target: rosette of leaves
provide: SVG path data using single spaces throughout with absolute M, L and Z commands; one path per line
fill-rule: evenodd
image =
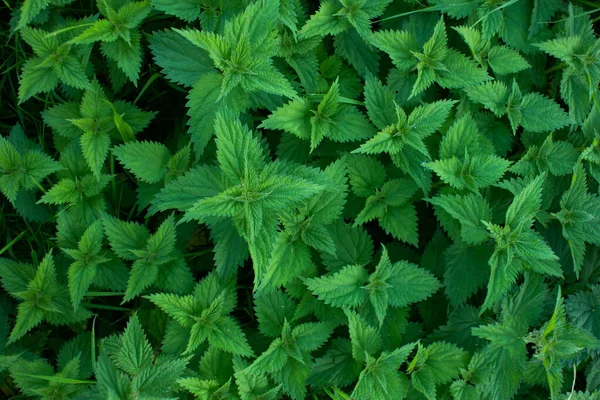
M 141 42 L 142 35 L 139 31 L 139 27 L 151 11 L 150 1 L 133 1 L 97 0 L 97 6 L 100 13 L 104 18 L 99 19 L 88 28 L 69 42 L 73 44 L 83 45 L 100 41 L 103 54 L 115 68 L 110 68 L 114 86 L 120 87 L 114 83 L 119 81 L 119 71 L 127 77 L 136 86 L 140 71 L 143 53 Z
M 166 313 L 174 321 L 170 328 L 185 341 L 185 354 L 192 353 L 202 344 L 207 341 L 210 346 L 231 354 L 251 357 L 254 353 L 237 321 L 230 315 L 236 305 L 236 295 L 230 282 L 222 280 L 215 273 L 211 273 L 199 282 L 193 290 L 192 294 L 184 295 L 178 295 L 170 293 L 156 293 L 146 297 Z
M 64 168 L 63 167 L 26 138 L 23 129 L 18 125 L 14 125 L 8 137 L 0 137 L 0 189 L 2 193 L 10 202 L 18 207 L 18 200 L 19 194 L 39 188 L 43 179 L 52 174 Z
M 580 7 L 569 4 L 569 16 L 562 22 L 560 31 L 555 38 L 536 44 L 544 52 L 561 61 L 556 67 L 561 67 L 562 73 L 560 84 L 560 93 L 562 98 L 569 107 L 569 112 L 574 121 L 579 123 L 583 121 L 591 109 L 598 101 L 598 87 L 597 83 L 600 79 L 600 41 L 595 35 L 592 21 Z
M 204 166 L 192 174 L 184 176 L 166 186 L 156 198 L 153 208 L 158 210 L 172 208 L 185 210 L 184 220 L 197 220 L 215 226 L 222 221 L 229 222 L 216 230 L 232 229 L 247 242 L 249 251 L 253 261 L 256 285 L 262 281 L 268 264 L 272 246 L 276 239 L 281 218 L 291 212 L 304 201 L 316 195 L 325 188 L 318 184 L 323 172 L 290 163 L 268 161 L 262 143 L 230 112 L 226 110 L 218 113 L 215 123 L 215 129 L 217 136 L 217 152 L 218 168 Z M 186 183 L 209 179 L 206 183 L 190 193 Z
M 51 127 L 56 135 L 69 140 L 78 142 L 82 154 L 90 170 L 97 179 L 101 177 L 112 141 L 122 141 L 127 142 L 135 140 L 135 135 L 144 129 L 154 117 L 155 113 L 143 111 L 131 103 L 120 100 L 110 102 L 107 98 L 101 85 L 94 80 L 79 102 L 65 102 L 43 111 L 44 122 Z
M 86 73 L 86 60 L 85 55 L 87 48 L 76 49 L 69 40 L 69 34 L 57 34 L 30 27 L 24 27 L 20 31 L 23 38 L 34 51 L 35 57 L 29 58 L 23 66 L 19 88 L 19 103 L 22 103 L 37 94 L 53 90 L 60 83 L 76 89 L 89 89 L 90 81 Z
M 67 325 L 87 320 L 91 314 L 87 309 L 83 308 L 74 311 L 69 299 L 69 292 L 65 283 L 59 281 L 52 253 L 47 253 L 37 267 L 26 263 L 20 263 L 4 258 L 0 259 L 0 276 L 3 286 L 9 294 L 19 301 L 16 322 L 10 334 L 9 344 L 22 338 L 32 329 L 44 321 L 53 325 Z
M 370 43 L 388 54 L 398 70 L 403 71 L 417 71 L 417 78 L 413 86 L 409 99 L 418 95 L 431 86 L 434 82 L 444 88 L 464 88 L 490 79 L 489 75 L 473 61 L 454 49 L 448 48 L 448 42 L 444 20 L 440 19 L 436 25 L 432 35 L 422 46 L 414 35 L 408 31 L 377 31 L 370 39 Z
M 357 308 L 369 302 L 373 308 L 380 326 L 383 324 L 389 307 L 404 307 L 427 298 L 437 291 L 440 286 L 439 281 L 427 271 L 405 261 L 391 263 L 388 253 L 384 246 L 381 258 L 375 269 L 371 274 L 361 265 L 347 266 L 332 275 L 306 279 L 306 283 L 309 290 L 321 300 L 336 307 L 347 308 Z
M 104 232 L 115 254 L 124 260 L 133 261 L 123 301 L 126 302 L 136 297 L 151 285 L 178 293 L 185 293 L 190 291 L 193 285 L 193 278 L 190 270 L 176 246 L 176 228 L 173 214 L 163 221 L 154 234 L 150 234 L 149 230 L 144 226 L 133 222 L 125 222 L 105 214 L 102 220 L 104 227 Z
M 327 139 L 336 142 L 344 142 L 361 140 L 371 137 L 375 132 L 368 120 L 353 105 L 342 103 L 348 100 L 341 97 L 339 91 L 339 82 L 337 78 L 314 110 L 311 99 L 306 98 L 294 100 L 286 105 L 277 109 L 260 126 L 270 129 L 280 129 L 295 135 L 301 139 L 310 141 L 311 152 L 315 150 L 322 140 Z

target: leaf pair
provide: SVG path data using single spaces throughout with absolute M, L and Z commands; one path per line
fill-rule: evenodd
M 191 156 L 190 147 L 184 147 L 174 155 L 171 154 L 166 146 L 160 143 L 145 141 L 131 142 L 118 146 L 113 149 L 113 153 L 122 164 L 137 178 L 144 182 L 152 184 L 157 183 L 163 180 L 168 183 L 181 176 L 188 167 Z
M 36 94 L 53 90 L 60 82 L 77 89 L 86 89 L 90 87 L 90 81 L 86 74 L 83 55 L 72 49 L 71 43 L 60 41 L 56 35 L 33 28 L 26 27 L 21 30 L 22 37 L 32 48 L 36 56 L 27 60 L 22 70 L 19 88 L 19 103 L 22 103 Z
M 449 129 L 441 141 L 439 151 L 439 159 L 424 165 L 433 171 L 447 184 L 459 190 L 467 189 L 476 192 L 497 182 L 504 174 L 510 165 L 509 161 L 495 155 L 494 145 L 485 137 L 478 132 L 475 122 L 470 114 L 466 114 L 455 122 Z
M 329 276 L 307 279 L 306 281 L 308 289 L 321 300 L 336 307 L 349 308 L 355 308 L 361 306 L 368 300 L 374 309 L 381 327 L 386 316 L 388 307 L 404 307 L 412 303 L 420 301 L 430 296 L 438 290 L 440 286 L 438 280 L 427 271 L 419 268 L 413 264 L 403 261 L 391 264 L 387 250 L 384 246 L 381 258 L 374 272 L 369 275 L 365 268 L 358 265 L 348 266 Z
M 42 115 L 46 124 L 50 126 L 57 135 L 72 139 L 77 139 L 83 155 L 89 167 L 96 178 L 100 179 L 107 155 L 112 141 L 120 139 L 126 142 L 135 140 L 135 134 L 141 131 L 148 125 L 156 113 L 142 111 L 134 105 L 124 101 L 118 100 L 113 103 L 109 102 L 100 84 L 94 80 L 84 94 L 80 104 L 73 102 L 66 102 L 45 110 Z
M 495 250 L 490 259 L 491 274 L 486 299 L 483 305 L 484 310 L 490 308 L 510 287 L 522 271 L 530 270 L 538 273 L 561 277 L 562 269 L 557 256 L 552 249 L 538 232 L 532 229 L 534 218 L 540 209 L 541 205 L 542 186 L 546 175 L 542 174 L 525 184 L 517 193 L 512 203 L 507 209 L 505 223 L 503 227 L 487 222 L 485 224 L 496 244 Z
M 530 333 L 526 341 L 535 345 L 536 350 L 534 357 L 542 362 L 546 373 L 551 393 L 552 399 L 556 399 L 562 393 L 563 375 L 563 371 L 562 362 L 571 358 L 578 353 L 588 349 L 600 348 L 600 341 L 596 338 L 588 331 L 571 325 L 567 321 L 564 303 L 559 286 L 557 301 L 552 316 L 541 328 Z
M 301 139 L 310 141 L 311 152 L 315 150 L 324 138 L 337 142 L 355 141 L 371 137 L 374 133 L 372 126 L 360 111 L 351 105 L 342 103 L 339 88 L 339 80 L 335 79 L 315 110 L 310 99 L 304 98 L 295 100 L 274 111 L 260 126 L 269 129 L 280 129 L 295 135 Z
M 32 145 L 25 136 L 21 127 L 17 124 L 11 131 L 8 137 L 0 137 L 0 190 L 12 204 L 15 204 L 18 193 L 23 190 L 30 190 L 41 186 L 41 181 L 45 178 L 53 173 L 63 169 L 61 165 L 39 149 Z
M 323 345 L 331 334 L 332 326 L 324 322 L 299 324 L 293 328 L 286 320 L 281 331 L 281 336 L 272 341 L 267 350 L 252 362 L 244 372 L 253 375 L 268 374 L 278 383 L 282 385 L 282 390 L 293 398 L 303 398 L 306 392 L 305 379 L 311 371 L 310 367 L 312 360 L 310 353 Z
M 102 219 L 105 234 L 114 252 L 121 258 L 125 260 L 133 261 L 123 302 L 129 301 L 140 294 L 146 288 L 153 285 L 179 293 L 184 293 L 189 290 L 193 280 L 189 269 L 176 247 L 176 230 L 174 216 L 169 216 L 159 227 L 155 233 L 151 235 L 147 228 L 134 222 L 123 222 L 114 217 L 106 215 Z
M 588 193 L 586 172 L 581 163 L 577 163 L 573 171 L 570 188 L 563 193 L 560 202 L 561 209 L 558 213 L 551 214 L 561 223 L 563 236 L 566 239 L 570 249 L 575 273 L 578 277 L 584 260 L 586 249 L 586 243 L 600 245 L 600 233 L 597 221 L 600 214 L 600 200 L 597 195 Z
M 272 58 L 275 53 L 275 37 L 273 33 L 279 7 L 279 1 L 267 0 L 264 4 L 254 3 L 247 7 L 244 11 L 225 23 L 223 34 L 216 34 L 203 31 L 191 30 L 175 30 L 193 44 L 207 51 L 216 66 L 222 73 L 223 77 L 217 102 L 223 99 L 239 86 L 246 93 L 261 91 L 268 93 L 288 97 L 296 97 L 295 91 L 285 77 L 273 65 Z
M 538 93 L 528 93 L 523 96 L 517 83 L 513 81 L 512 88 L 510 92 L 505 84 L 499 81 L 492 81 L 464 89 L 468 96 L 474 102 L 483 104 L 485 108 L 491 111 L 498 117 L 507 114 L 514 134 L 520 125 L 527 131 L 536 132 L 545 132 L 562 128 L 572 122 L 567 113 L 554 101 L 545 96 Z
M 112 4 L 102 0 L 98 0 L 98 8 L 104 18 L 97 21 L 89 28 L 69 42 L 75 44 L 87 44 L 101 41 L 101 51 L 110 61 L 114 62 L 130 81 L 137 85 L 142 59 L 141 34 L 138 29 L 139 26 L 151 11 L 149 0 L 137 2 L 127 0 L 117 9 L 112 7 Z
M 361 1 L 363 0 L 340 0 L 339 2 L 333 1 L 323 1 L 320 6 L 319 10 L 310 18 L 302 28 L 300 32 L 302 37 L 325 36 L 329 34 L 336 35 L 346 31 L 350 28 L 354 28 L 364 39 L 368 40 L 372 34 L 371 29 L 371 20 L 381 15 L 392 0 Z
M 371 43 L 388 54 L 396 67 L 401 71 L 417 70 L 417 78 L 412 88 L 410 98 L 417 96 L 427 89 L 435 82 L 445 88 L 464 88 L 490 79 L 489 75 L 472 61 L 457 51 L 448 48 L 445 24 L 442 18 L 436 25 L 432 35 L 426 43 L 421 47 L 416 37 L 407 31 L 379 31 L 373 34 Z
M 123 333 L 111 336 L 102 341 L 98 359 L 95 362 L 96 387 L 99 395 L 105 398 L 138 398 L 151 397 L 166 398 L 174 395 L 177 379 L 183 374 L 190 359 L 183 357 L 176 357 L 165 354 L 156 357 L 139 320 L 137 315 L 132 315 Z
M 440 128 L 448 116 L 452 107 L 457 102 L 452 100 L 444 100 L 416 107 L 409 115 L 393 101 L 393 95 L 390 90 L 377 81 L 373 79 L 365 90 L 365 102 L 369 114 L 380 130 L 376 135 L 358 148 L 353 153 L 372 154 L 378 154 L 385 153 L 389 154 L 394 164 L 404 172 L 411 176 L 420 188 L 426 193 L 431 189 L 431 178 L 430 173 L 422 168 L 422 164 L 431 160 L 430 154 L 424 140 Z
M 23 337 L 28 332 L 43 321 L 56 325 L 63 325 L 83 321 L 90 317 L 90 312 L 82 307 L 74 311 L 70 304 L 67 287 L 63 283 L 59 282 L 52 254 L 48 253 L 42 260 L 36 268 L 29 264 L 24 264 L 5 259 L 0 259 L 0 275 L 4 287 L 9 293 L 20 301 L 15 325 L 11 332 L 8 343 L 12 343 Z
M 189 333 L 187 342 L 186 353 L 190 353 L 197 349 L 203 342 L 208 341 L 209 345 L 229 353 L 245 356 L 252 356 L 253 352 L 247 341 L 245 336 L 237 321 L 229 315 L 234 309 L 236 304 L 235 293 L 230 285 L 221 281 L 215 273 L 211 273 L 195 286 L 193 294 L 183 296 L 167 293 L 155 293 L 146 297 L 155 304 L 172 318 Z
M 482 67 L 487 68 L 488 65 L 496 75 L 504 75 L 516 73 L 526 69 L 531 68 L 530 64 L 520 55 L 518 51 L 514 50 L 507 46 L 499 45 L 492 45 L 489 39 L 485 40 L 480 31 L 472 27 L 464 26 L 454 28 L 462 37 L 468 46 L 474 58 Z
M 303 274 L 311 265 L 311 247 L 327 257 L 337 257 L 337 252 L 333 237 L 328 227 L 341 216 L 346 198 L 346 184 L 345 171 L 346 163 L 341 159 L 325 168 L 324 173 L 313 178 L 325 189 L 306 201 L 295 210 L 281 216 L 281 220 L 284 228 L 278 235 L 273 245 L 266 269 L 264 278 L 257 288 L 257 295 L 286 284 Z
M 592 107 L 597 106 L 598 92 L 597 83 L 600 78 L 600 41 L 594 34 L 593 26 L 589 16 L 579 7 L 569 4 L 569 16 L 564 20 L 562 28 L 557 38 L 544 41 L 536 46 L 546 53 L 562 61 L 566 66 L 563 70 L 560 86 L 560 93 L 562 98 L 569 107 L 569 114 L 576 123 L 583 121 Z

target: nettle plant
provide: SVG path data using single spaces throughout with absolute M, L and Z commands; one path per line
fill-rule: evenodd
M 0 144 L 0 286 L 0 397 L 52 399 L 288 399 L 421 400 L 600 399 L 600 46 L 597 3 L 583 0 L 429 0 L 428 4 L 411 0 L 89 0 L 6 0 L 0 9 L 11 21 L 3 23 Z

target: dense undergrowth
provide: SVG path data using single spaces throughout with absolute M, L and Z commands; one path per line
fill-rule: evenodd
M 414 0 L 97 0 L 5 0 L 1 6 L 0 142 L 0 397 L 58 399 L 376 399 L 600 399 L 600 129 L 598 3 L 588 0 L 430 0 L 428 5 Z

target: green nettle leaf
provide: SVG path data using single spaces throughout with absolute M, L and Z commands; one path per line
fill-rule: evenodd
M 283 231 L 278 236 L 272 247 L 270 255 L 263 280 L 258 287 L 259 292 L 264 290 L 273 289 L 286 284 L 307 270 L 311 264 L 310 247 L 300 240 L 295 239 Z
M 484 348 L 483 353 L 487 360 L 490 360 L 491 368 L 491 375 L 485 389 L 493 398 L 504 399 L 509 399 L 513 398 L 520 385 L 526 365 L 527 357 L 527 350 L 525 338 L 527 334 L 527 326 L 521 318 L 506 315 L 501 323 L 481 326 L 472 329 L 472 335 L 488 340 L 490 343 Z
M 101 344 L 99 357 L 95 363 L 95 368 L 97 379 L 97 389 L 100 396 L 107 397 L 115 396 L 130 397 L 162 397 L 174 395 L 176 388 L 176 382 L 186 368 L 190 358 L 179 357 L 179 358 L 164 354 L 156 357 L 154 353 L 137 315 L 132 315 L 123 333 L 104 339 Z
M 198 81 L 194 84 L 188 95 L 188 101 L 187 105 L 189 108 L 188 114 L 190 117 L 188 124 L 190 127 L 190 132 L 196 153 L 200 155 L 211 140 L 214 130 L 214 123 L 217 111 L 220 109 L 220 102 L 217 102 L 222 78 L 219 74 L 213 72 L 202 75 Z M 227 103 L 231 107 L 231 102 Z
M 142 249 L 147 239 L 150 235 L 149 231 L 144 227 L 136 223 L 121 221 L 113 217 L 107 217 L 103 219 L 104 229 L 106 235 L 113 250 L 118 256 L 127 260 L 131 260 L 135 259 L 135 255 L 130 250 L 138 250 Z
M 326 1 L 322 2 L 320 8 L 306 23 L 300 32 L 303 37 L 333 35 L 337 35 L 336 38 L 343 32 L 353 27 L 364 39 L 368 41 L 372 34 L 370 27 L 371 19 L 380 16 L 391 2 L 391 0 L 378 0 L 371 2 L 367 2 L 352 0 L 341 0 L 340 2 Z
M 156 31 L 149 40 L 154 59 L 161 68 L 166 77 L 173 82 L 189 87 L 192 87 L 203 75 L 208 74 L 214 71 L 214 65 L 207 52 L 199 49 L 179 34 L 173 31 L 165 31 Z M 152 3 L 158 8 L 156 0 Z M 199 11 L 200 7 L 192 7 Z M 186 2 L 172 2 L 176 4 Z
M 489 269 L 487 263 L 492 253 L 487 246 L 465 246 L 460 243 L 457 243 L 447 248 L 444 254 L 446 265 L 446 271 L 444 275 L 444 284 L 446 293 L 449 299 L 452 304 L 459 304 L 463 303 L 473 294 L 487 283 L 489 276 Z
M 382 340 L 375 328 L 367 324 L 361 316 L 354 312 L 350 311 L 345 311 L 348 318 L 349 333 L 352 349 L 352 357 L 361 364 L 365 362 L 366 356 L 378 353 L 382 347 Z
M 488 240 L 488 233 L 484 222 L 491 219 L 491 210 L 487 201 L 480 194 L 470 194 L 465 196 L 455 195 L 443 195 L 430 199 L 429 202 L 436 206 L 436 210 L 442 210 L 460 223 L 460 239 L 469 244 L 482 244 Z M 449 231 L 451 229 L 447 226 L 443 226 Z
M 99 178 L 94 177 L 92 174 L 88 173 L 80 177 L 76 176 L 62 179 L 51 187 L 40 199 L 36 204 L 46 204 L 65 205 L 66 209 L 71 208 L 76 212 L 80 213 L 80 218 L 91 222 L 101 216 L 106 210 L 106 204 L 102 193 L 113 179 L 114 176 L 101 174 Z M 79 165 L 86 165 L 84 163 Z
M 281 334 L 285 321 L 293 319 L 296 305 L 291 298 L 281 291 L 273 291 L 268 294 L 255 299 L 255 310 L 259 324 L 259 330 L 264 334 L 271 337 L 277 337 Z
M 418 241 L 416 213 L 413 204 L 408 204 L 408 200 L 412 197 L 417 190 L 417 188 L 412 181 L 405 179 L 387 181 L 380 189 L 376 189 L 375 193 L 367 198 L 365 207 L 356 218 L 355 225 L 363 224 L 377 218 L 381 227 L 388 233 L 398 239 L 416 246 Z
M 324 356 L 316 359 L 313 367 L 313 371 L 309 377 L 308 382 L 313 385 L 318 385 L 334 383 L 345 387 L 344 382 L 350 383 L 357 379 L 361 370 L 362 366 L 352 358 L 352 346 L 349 339 L 341 338 L 334 338 Z
M 60 372 L 55 372 L 54 368 L 45 360 L 41 359 L 30 360 L 20 359 L 15 360 L 10 367 L 10 372 L 15 377 L 16 385 L 26 394 L 32 396 L 37 396 L 66 398 L 74 396 L 82 391 L 81 383 L 88 383 L 79 379 L 82 374 L 82 367 L 81 352 L 73 357 L 63 365 L 59 365 Z
M 200 18 L 202 11 L 202 6 L 207 2 L 203 1 L 187 0 L 182 1 L 170 0 L 152 0 L 152 4 L 155 8 L 168 14 L 173 15 L 186 21 L 191 22 Z
M 489 140 L 478 132 L 475 122 L 470 114 L 466 114 L 452 125 L 440 143 L 440 159 L 423 165 L 433 171 L 447 184 L 459 190 L 466 189 L 476 192 L 480 189 L 494 184 L 503 176 L 509 166 L 510 162 L 494 154 L 494 146 Z
M 542 95 L 535 93 L 524 95 L 520 107 L 521 120 L 520 125 L 526 130 L 534 132 L 542 132 L 561 128 L 570 123 L 566 113 L 562 110 L 558 104 Z M 509 109 L 509 117 L 511 111 Z
M 354 153 L 371 154 L 377 154 L 386 153 L 390 155 L 394 164 L 412 177 L 424 192 L 428 192 L 431 182 L 430 178 L 423 180 L 421 164 L 430 161 L 431 157 L 424 140 L 438 129 L 443 124 L 455 102 L 450 100 L 444 100 L 420 106 L 416 108 L 407 116 L 404 110 L 395 104 L 396 122 L 379 131 L 375 136 L 355 150 Z
M 33 20 L 44 10 L 52 3 L 50 0 L 25 0 L 21 6 L 20 11 L 20 17 L 18 23 L 18 28 L 22 28 Z M 68 3 L 69 1 L 65 2 Z
M 495 74 L 500 75 L 515 73 L 530 67 L 529 63 L 516 51 L 504 46 L 493 46 L 488 53 L 488 63 Z
M 366 79 L 364 95 L 365 95 L 365 105 L 367 109 L 369 117 L 376 127 L 381 130 L 395 123 L 396 121 L 396 117 L 395 108 L 393 104 L 395 99 L 394 93 L 389 88 L 384 85 L 372 75 L 368 75 Z
M 510 162 L 494 155 L 483 156 L 477 155 L 470 157 L 466 152 L 463 161 L 455 156 L 449 159 L 439 160 L 425 164 L 429 168 L 433 171 L 445 182 L 451 186 L 459 190 L 466 188 L 473 191 L 477 191 L 481 188 L 489 186 L 495 183 L 504 175 L 510 164 Z
M 362 266 L 349 266 L 330 276 L 310 279 L 307 286 L 320 299 L 331 305 L 339 307 L 355 307 L 363 303 L 367 297 L 367 293 L 364 287 L 368 277 L 367 271 Z
M 358 155 L 356 156 L 349 157 L 348 162 L 348 175 L 352 190 L 357 195 L 363 197 L 369 197 L 386 182 L 386 167 L 373 157 Z
M 566 175 L 572 172 L 574 166 L 578 158 L 578 154 L 573 145 L 565 141 L 553 141 L 552 134 L 548 136 L 541 146 L 532 145 L 517 163 L 511 167 L 511 171 L 523 176 L 539 173 L 548 172 L 553 175 L 558 176 Z
M 560 84 L 560 95 L 569 107 L 569 113 L 576 123 L 580 123 L 585 118 L 597 95 L 598 66 L 600 62 L 600 51 L 591 28 L 591 21 L 587 15 L 576 22 L 580 16 L 582 9 L 570 5 L 569 10 L 569 17 L 564 19 L 562 32 L 554 38 L 535 45 L 544 52 L 562 61 L 563 74 Z M 556 11 L 557 5 L 552 3 L 544 7 L 550 16 Z
M 269 258 L 280 257 L 294 265 L 296 257 L 291 258 L 286 256 L 287 252 L 296 253 L 286 245 L 294 240 L 279 235 L 279 252 L 268 256 L 277 237 L 278 216 L 293 210 L 294 206 L 316 194 L 322 189 L 319 185 L 310 181 L 310 171 L 304 171 L 307 179 L 295 177 L 292 173 L 296 170 L 302 177 L 303 170 L 291 165 L 266 162 L 263 148 L 260 142 L 252 136 L 251 132 L 228 112 L 222 112 L 217 115 L 215 123 L 217 138 L 217 156 L 223 177 L 227 182 L 226 189 L 213 196 L 198 200 L 186 211 L 185 220 L 195 219 L 205 221 L 215 218 L 219 220 L 231 218 L 239 233 L 247 242 L 254 265 L 256 287 L 277 286 L 286 282 L 297 274 L 293 270 L 282 268 L 277 261 L 269 261 Z M 280 274 L 282 270 L 294 275 L 288 277 L 272 275 Z M 299 266 L 303 267 L 308 264 L 298 262 Z M 267 280 L 262 280 L 267 275 Z
M 462 37 L 467 44 L 474 58 L 481 66 L 485 68 L 489 65 L 495 75 L 503 75 L 515 73 L 526 69 L 531 68 L 530 64 L 515 50 L 507 46 L 497 45 L 491 45 L 489 38 L 484 38 L 481 32 L 472 27 L 466 26 L 460 26 L 454 28 Z M 485 30 L 486 23 L 491 19 L 483 18 L 484 22 L 483 25 Z
M 167 172 L 167 164 L 171 156 L 169 150 L 163 145 L 159 143 L 142 141 L 140 142 L 131 142 L 114 148 L 113 153 L 121 163 L 138 178 L 143 181 L 149 183 L 155 183 L 161 181 L 165 176 Z
M 568 315 L 574 326 L 578 328 L 582 328 L 592 332 L 596 338 L 600 338 L 600 306 L 599 308 L 600 298 L 598 295 L 600 291 L 600 286 L 595 285 L 591 287 L 591 291 L 582 291 L 568 297 L 566 301 L 565 308 Z
M 367 232 L 361 227 L 353 227 L 339 220 L 327 227 L 333 242 L 335 250 L 335 255 L 331 253 L 321 253 L 321 258 L 330 271 L 336 271 L 347 265 L 365 265 L 370 262 L 373 254 L 373 242 Z
M 104 92 L 98 81 L 94 80 L 84 94 L 79 107 L 74 103 L 65 103 L 46 110 L 43 114 L 45 122 L 59 135 L 71 138 L 79 138 L 79 143 L 84 159 L 95 177 L 100 181 L 106 159 L 109 152 L 111 142 L 117 133 L 125 141 L 135 140 L 135 134 L 145 128 L 154 117 L 155 113 L 142 111 L 133 104 L 119 100 L 112 103 L 108 101 Z
M 361 32 L 357 29 L 350 29 L 335 36 L 334 43 L 336 53 L 348 61 L 356 70 L 361 75 L 365 75 L 378 72 L 380 56 L 375 49 L 361 38 Z
M 429 153 L 423 141 L 423 139 L 435 132 L 443 123 L 447 117 L 455 101 L 442 101 L 418 107 L 407 117 L 403 109 L 397 106 L 395 108 L 396 116 L 395 123 L 387 127 L 360 147 L 356 152 L 366 154 L 371 154 L 388 153 L 394 155 L 402 151 L 405 146 L 413 147 L 414 149 L 428 157 Z
M 116 365 L 130 375 L 136 375 L 146 368 L 152 363 L 153 355 L 151 347 L 144 333 L 137 316 L 133 316 L 130 320 L 121 337 L 120 343 L 120 347 L 117 352 L 113 355 L 113 359 Z
M 80 141 L 83 155 L 95 176 L 100 176 L 103 165 L 107 155 L 110 144 L 110 136 L 105 132 L 98 132 L 94 133 L 87 130 L 81 137 Z
M 182 387 L 196 396 L 200 398 L 216 398 L 225 396 L 229 395 L 230 381 L 221 386 L 214 380 L 201 380 L 197 378 L 185 378 L 178 380 L 178 384 Z
M 507 87 L 503 82 L 495 81 L 491 81 L 464 89 L 467 95 L 471 101 L 482 104 L 486 108 L 494 113 L 498 117 L 506 114 L 508 98 L 510 93 Z
M 389 352 L 385 351 L 377 358 L 367 356 L 365 367 L 359 376 L 358 381 L 352 393 L 355 398 L 367 398 L 372 395 L 382 398 L 392 395 L 399 395 L 403 397 L 408 393 L 408 382 L 406 376 L 398 371 L 399 366 L 404 363 L 416 344 L 411 343 Z

